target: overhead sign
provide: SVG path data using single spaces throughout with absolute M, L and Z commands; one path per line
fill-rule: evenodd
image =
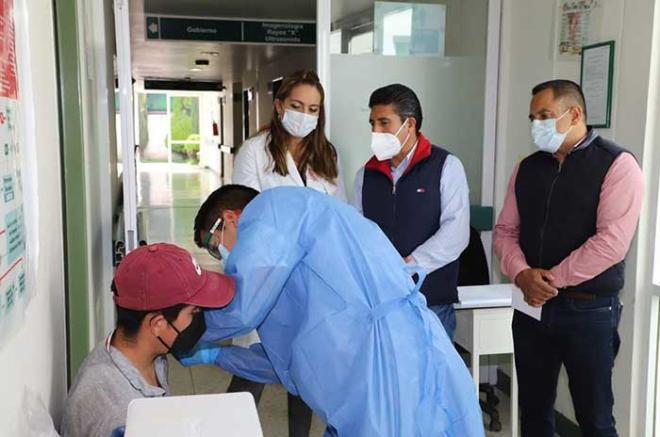
M 316 24 L 312 22 L 284 22 L 241 20 L 218 19 L 176 18 L 168 17 L 146 16 L 146 39 L 151 40 L 184 40 L 272 44 L 315 45 L 316 41 Z
M 283 44 L 315 44 L 316 40 L 316 27 L 315 23 L 266 22 L 250 21 L 244 21 L 244 42 Z

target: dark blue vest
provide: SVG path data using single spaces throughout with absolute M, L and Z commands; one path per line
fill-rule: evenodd
M 567 156 L 562 165 L 549 153 L 539 152 L 529 156 L 521 162 L 516 180 L 515 189 L 520 221 L 519 243 L 529 265 L 534 268 L 549 269 L 557 265 L 596 233 L 597 213 L 602 185 L 609 168 L 618 156 L 626 151 L 610 141 L 603 139 L 591 130 L 584 143 Z M 621 262 L 611 267 L 599 275 L 578 285 L 560 291 L 579 291 L 603 295 L 613 295 L 623 288 L 625 263 Z
M 445 161 L 449 153 L 441 148 L 432 145 L 420 133 L 418 146 L 406 171 L 394 187 L 388 162 L 379 162 L 374 158 L 365 165 L 364 182 L 362 192 L 362 203 L 364 216 L 377 223 L 393 244 L 402 257 L 406 257 L 438 231 L 441 213 L 440 182 Z M 436 305 L 451 304 L 458 301 L 457 289 L 458 271 L 458 259 L 428 275 L 421 289 L 427 300 L 428 305 Z

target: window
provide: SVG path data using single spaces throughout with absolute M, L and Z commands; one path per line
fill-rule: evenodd
M 338 54 L 342 53 L 342 33 L 341 29 L 330 32 L 330 54 Z
M 373 33 L 372 31 L 359 34 L 352 37 L 349 42 L 349 54 L 356 55 L 369 53 L 373 53 Z

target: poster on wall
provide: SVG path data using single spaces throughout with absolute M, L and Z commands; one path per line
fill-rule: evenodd
M 14 13 L 14 0 L 0 0 L 0 348 L 11 333 L 22 323 L 24 312 L 30 298 L 26 281 L 26 251 L 25 224 L 23 204 L 23 192 L 20 126 L 20 97 L 18 83 Z
M 598 0 L 560 0 L 560 9 L 559 56 L 565 58 L 573 58 L 581 55 L 582 47 L 589 44 L 592 17 L 592 13 L 598 5 Z
M 611 120 L 612 92 L 613 86 L 614 56 L 615 41 L 608 41 L 583 47 L 581 66 L 580 83 L 583 90 L 587 108 L 589 108 L 588 115 L 588 124 L 593 127 L 598 128 L 610 128 Z

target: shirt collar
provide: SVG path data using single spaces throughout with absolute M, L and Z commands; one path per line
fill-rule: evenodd
M 167 383 L 167 376 L 168 370 L 166 357 L 162 356 L 157 357 L 154 363 L 156 376 L 160 387 L 154 387 L 147 382 L 136 367 L 116 348 L 110 345 L 115 332 L 114 331 L 108 335 L 105 341 L 105 350 L 108 355 L 115 366 L 129 382 L 133 388 L 140 392 L 145 397 L 161 397 L 169 394 L 169 387 Z
M 598 136 L 598 134 L 593 128 L 589 127 L 587 133 L 573 148 L 570 153 L 587 148 Z
M 419 143 L 419 140 L 417 140 L 411 149 L 405 157 L 399 164 L 398 166 L 395 166 L 392 160 L 390 160 L 390 167 L 392 172 L 395 172 L 397 170 L 402 170 L 406 169 L 416 150 Z

